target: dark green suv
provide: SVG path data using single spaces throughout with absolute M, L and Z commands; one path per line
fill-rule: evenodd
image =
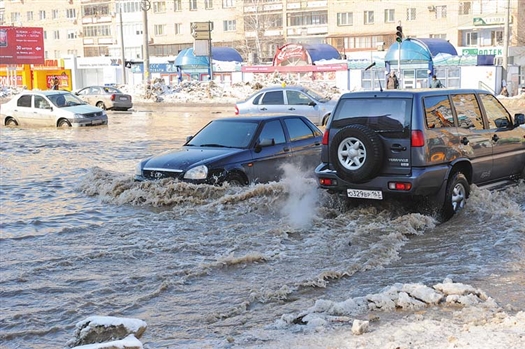
M 321 163 L 315 171 L 320 187 L 350 199 L 363 199 L 382 200 L 390 197 L 404 199 L 423 199 L 439 210 L 441 218 L 448 219 L 464 207 L 472 184 L 482 187 L 500 186 L 525 177 L 525 114 L 516 114 L 513 118 L 495 96 L 488 91 L 473 89 L 423 89 L 419 90 L 396 90 L 352 92 L 341 96 L 327 125 L 323 138 Z

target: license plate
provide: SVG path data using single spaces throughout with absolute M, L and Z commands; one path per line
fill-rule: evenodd
M 382 192 L 382 191 L 367 190 L 347 189 L 347 196 L 353 198 L 359 198 L 368 199 L 381 200 L 383 199 Z
M 120 97 L 119 99 L 122 101 L 127 101 L 127 97 Z

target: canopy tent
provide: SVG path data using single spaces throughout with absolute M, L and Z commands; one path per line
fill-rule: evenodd
M 194 53 L 193 48 L 186 48 L 179 53 L 175 59 L 174 64 L 176 66 L 180 66 L 182 69 L 189 68 L 205 67 L 209 66 L 209 58 L 206 56 L 195 56 Z M 235 62 L 244 62 L 239 52 L 232 48 L 228 47 L 212 47 L 212 61 Z
M 298 66 L 313 65 L 316 61 L 336 59 L 340 59 L 339 51 L 334 47 L 328 44 L 296 44 L 290 43 L 278 48 L 274 56 L 272 66 L 288 66 L 293 65 Z
M 453 45 L 444 39 L 426 38 L 408 38 L 410 39 L 403 40 L 400 45 L 396 43 L 391 45 L 385 56 L 385 62 L 397 62 L 399 60 L 406 62 L 431 62 L 433 58 L 439 54 L 457 55 L 457 52 Z M 401 54 L 398 56 L 399 48 Z

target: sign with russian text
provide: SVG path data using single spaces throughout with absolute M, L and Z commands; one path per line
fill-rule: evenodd
M 44 49 L 43 28 L 37 27 L 26 27 L 0 26 L 0 64 L 44 64 Z

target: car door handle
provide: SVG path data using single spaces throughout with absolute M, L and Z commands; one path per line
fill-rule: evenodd
M 295 110 L 295 108 L 293 107 L 291 107 L 287 110 Z
M 499 139 L 498 135 L 496 134 L 494 134 L 492 138 L 492 141 L 497 142 Z
M 463 137 L 461 140 L 461 142 L 463 145 L 467 145 L 469 142 L 468 138 L 467 137 Z
M 401 151 L 406 151 L 407 149 L 408 148 L 399 144 L 394 144 L 391 146 L 391 150 L 394 151 L 400 152 Z
M 288 152 L 290 151 L 290 148 L 288 147 L 283 147 L 283 151 Z
M 265 111 L 268 109 L 264 107 L 263 107 L 261 108 L 260 109 L 260 110 Z

